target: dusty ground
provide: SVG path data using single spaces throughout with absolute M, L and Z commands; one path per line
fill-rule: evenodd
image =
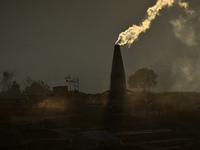
M 50 150 L 62 150 L 70 149 L 70 138 L 80 131 L 97 130 L 106 130 L 121 138 L 124 144 L 124 146 L 120 149 L 135 149 L 140 150 L 145 149 L 160 149 L 164 150 L 171 149 L 199 149 L 200 147 L 199 141 L 200 137 L 200 123 L 199 119 L 200 111 L 180 111 L 164 112 L 160 114 L 156 111 L 151 111 L 147 113 L 143 111 L 124 113 L 107 113 L 104 111 L 97 111 L 93 110 L 88 112 L 70 113 L 64 113 L 59 116 L 60 110 L 51 110 L 51 112 L 41 110 L 32 109 L 32 111 L 23 115 L 22 111 L 19 115 L 12 115 L 11 119 L 0 121 L 0 149 L 7 150 L 37 150 Z M 51 115 L 53 112 L 57 112 L 57 115 Z

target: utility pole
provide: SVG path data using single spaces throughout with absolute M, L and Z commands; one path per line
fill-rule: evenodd
M 167 85 L 165 81 L 165 85 L 166 93 L 168 90 L 167 89 Z
M 74 92 L 75 90 L 75 85 L 76 81 L 74 76 L 73 79 L 71 82 L 73 82 L 74 88 Z
M 70 83 L 69 84 L 69 91 L 71 91 L 71 76 L 69 74 L 66 78 L 65 76 L 66 82 Z
M 74 81 L 74 90 L 79 91 L 79 78 L 77 77 L 73 79 Z
M 148 71 L 148 69 L 146 73 L 147 79 L 148 93 L 149 91 L 149 80 Z
M 80 81 L 78 77 L 75 78 L 74 76 L 72 80 L 70 75 L 69 74 L 66 78 L 65 76 L 66 82 L 70 83 L 69 84 L 69 91 L 73 90 L 71 89 L 71 82 L 73 82 L 73 89 L 74 91 L 76 91 L 74 90 L 79 91 L 79 81 Z
M 77 81 L 76 79 L 77 83 L 77 89 L 79 92 L 79 82 L 80 80 L 77 76 Z

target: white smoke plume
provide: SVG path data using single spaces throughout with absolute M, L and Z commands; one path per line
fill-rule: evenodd
M 187 13 L 193 13 L 192 11 L 188 9 L 188 3 L 184 2 L 181 0 L 157 0 L 157 2 L 154 6 L 150 7 L 147 11 L 147 18 L 142 22 L 140 26 L 134 25 L 131 27 L 130 27 L 125 31 L 119 34 L 118 40 L 117 40 L 115 44 L 122 45 L 128 44 L 130 46 L 138 37 L 141 33 L 146 31 L 146 30 L 150 28 L 150 26 L 151 22 L 155 19 L 161 9 L 167 6 L 169 7 L 173 6 L 173 5 L 175 2 L 178 3 L 179 6 L 184 8 L 185 9 Z
M 190 46 L 195 46 L 197 44 L 196 40 L 196 36 L 194 27 L 190 24 L 190 19 L 189 17 L 185 18 L 181 16 L 178 19 L 170 21 L 172 22 L 169 23 L 171 23 L 173 27 L 173 31 L 175 35 L 175 37 L 179 39 L 183 44 L 184 42 L 187 46 L 192 47 Z

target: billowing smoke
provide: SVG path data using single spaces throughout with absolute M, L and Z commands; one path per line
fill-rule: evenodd
M 154 6 L 150 7 L 147 11 L 147 18 L 142 22 L 140 26 L 134 25 L 131 27 L 130 27 L 125 31 L 119 34 L 118 41 L 117 39 L 116 44 L 121 45 L 123 45 L 128 44 L 129 46 L 137 39 L 140 34 L 140 33 L 145 32 L 148 28 L 149 30 L 150 26 L 151 22 L 155 19 L 158 14 L 159 16 L 159 11 L 163 8 L 167 6 L 169 7 L 173 6 L 174 3 L 176 3 L 181 7 L 183 7 L 186 11 L 188 13 L 193 13 L 192 11 L 188 9 L 188 3 L 184 2 L 181 0 L 157 0 L 157 2 Z
M 183 44 L 184 42 L 187 46 L 192 47 L 190 46 L 195 46 L 197 44 L 196 40 L 196 36 L 194 26 L 193 27 L 190 23 L 191 19 L 190 21 L 191 16 L 183 17 L 181 14 L 180 17 L 178 19 L 170 21 L 172 22 L 169 23 L 171 23 L 173 27 L 173 31 L 175 35 L 175 37 L 179 39 Z
M 199 84 L 197 81 L 199 80 L 200 72 L 198 69 L 198 68 L 200 64 L 200 60 L 196 57 L 199 57 L 200 55 L 200 53 L 196 53 L 190 55 L 194 55 L 189 57 L 187 55 L 183 57 L 177 59 L 174 63 L 171 69 L 171 75 L 174 79 L 174 83 L 171 87 L 170 89 L 173 91 L 200 91 Z M 197 56 L 194 56 L 195 55 Z

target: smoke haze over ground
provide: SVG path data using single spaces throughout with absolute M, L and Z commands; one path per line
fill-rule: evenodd
M 23 80 L 29 76 L 34 80 L 42 80 L 51 86 L 66 85 L 65 78 L 68 74 L 80 78 L 80 90 L 84 92 L 93 93 L 102 92 L 109 89 L 112 58 L 114 49 L 114 45 L 119 33 L 124 31 L 133 24 L 139 25 L 145 17 L 147 9 L 155 5 L 156 0 L 142 0 L 138 1 L 126 0 L 122 1 L 118 0 L 100 1 L 85 0 L 71 1 L 37 1 L 33 0 L 27 1 L 12 1 L 0 1 L 1 12 L 0 15 L 2 23 L 0 25 L 0 42 L 0 70 L 16 70 L 15 80 L 19 82 L 23 89 Z M 199 17 L 200 1 L 194 0 L 187 0 L 190 9 L 194 10 L 194 15 L 188 15 L 185 10 L 176 4 L 172 7 L 161 10 L 156 18 L 151 25 L 151 29 L 140 35 L 138 40 L 134 42 L 130 48 L 126 46 L 121 46 L 122 55 L 124 63 L 125 71 L 127 77 L 134 73 L 138 69 L 145 67 L 152 69 L 158 74 L 158 82 L 157 91 L 166 91 L 165 84 L 166 83 L 168 91 L 193 91 L 200 92 L 200 87 L 198 83 L 199 76 L 200 51 L 199 40 L 200 15 Z

